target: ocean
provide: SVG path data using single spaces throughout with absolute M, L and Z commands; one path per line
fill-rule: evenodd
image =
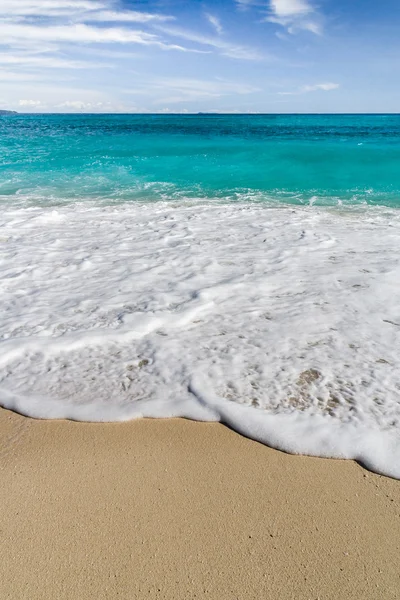
M 11 115 L 0 117 L 0 279 L 2 314 L 0 325 L 0 405 L 30 416 L 95 421 L 120 421 L 144 416 L 161 417 L 181 416 L 197 420 L 222 421 L 244 435 L 289 452 L 357 460 L 376 472 L 400 478 L 400 115 Z
M 262 201 L 324 205 L 361 204 L 397 206 L 400 201 L 400 115 L 185 115 L 17 115 L 0 118 L 0 201 L 53 204 L 75 200 L 93 200 L 108 203 L 125 201 L 194 200 L 239 202 Z

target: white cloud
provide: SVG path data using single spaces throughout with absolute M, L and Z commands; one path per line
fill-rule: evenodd
M 191 50 L 181 46 L 167 43 L 154 34 L 142 31 L 113 26 L 113 23 L 147 23 L 168 21 L 174 19 L 172 16 L 138 11 L 121 10 L 121 0 L 1 0 L 0 27 L 0 41 L 3 46 L 8 45 L 10 49 L 25 48 L 42 43 L 64 44 L 69 43 L 81 44 L 96 43 L 134 43 L 144 45 L 153 45 L 163 49 L 186 51 Z
M 57 110 L 62 110 L 62 112 L 74 113 L 78 112 L 103 114 L 106 113 L 128 113 L 138 110 L 133 105 L 126 105 L 121 103 L 108 101 L 98 101 L 76 100 L 66 100 L 58 104 L 53 105 L 51 108 Z
M 137 11 L 118 10 L 120 6 L 116 0 L 105 0 L 101 2 L 96 0 L 2 0 L 2 15 L 9 17 L 49 17 L 51 18 L 68 16 L 71 19 L 78 21 L 94 20 L 99 21 L 118 21 L 139 22 L 143 23 L 153 21 L 164 21 L 174 19 L 174 17 L 162 14 Z
M 256 50 L 249 48 L 237 46 L 230 46 L 232 47 L 225 48 L 222 52 L 223 56 L 234 59 L 254 61 L 258 61 L 267 58 L 261 54 Z
M 312 85 L 306 85 L 302 87 L 302 91 L 305 92 L 315 91 L 319 90 L 328 91 L 334 90 L 340 87 L 340 85 L 336 83 L 332 83 L 330 82 L 328 83 L 323 83 Z
M 10 24 L 5 25 L 0 24 L 0 37 L 3 43 L 11 44 L 16 41 L 26 40 L 77 43 L 127 43 L 150 44 L 159 44 L 157 36 L 145 32 L 119 28 L 99 28 L 81 24 L 49 26 Z
M 330 91 L 338 89 L 340 86 L 340 84 L 331 82 L 325 82 L 327 83 L 322 83 L 310 85 L 304 85 L 298 88 L 297 90 L 288 92 L 278 92 L 279 95 L 287 95 L 289 96 L 294 95 L 300 95 L 306 93 L 317 91 Z
M 9 50 L 29 49 L 42 44 L 53 44 L 55 51 L 59 50 L 61 44 L 107 44 L 111 43 L 128 44 L 137 44 L 157 47 L 163 50 L 175 50 L 185 52 L 196 52 L 196 50 L 169 43 L 153 33 L 125 26 L 132 23 L 149 24 L 173 20 L 174 16 L 124 9 L 121 0 L 1 0 L 0 27 L 0 42 L 2 46 L 9 46 Z
M 135 22 L 146 23 L 154 21 L 160 22 L 165 21 L 174 20 L 175 18 L 171 16 L 133 11 L 115 12 L 117 11 L 102 11 L 91 13 L 84 19 L 87 21 L 95 21 L 110 22 L 114 21 L 119 22 Z
M 80 69 L 105 68 L 111 66 L 104 63 L 97 63 L 66 59 L 55 56 L 49 56 L 38 54 L 29 55 L 28 53 L 22 53 L 18 54 L 6 54 L 0 55 L 0 65 L 5 65 L 22 66 L 25 68 L 39 68 L 62 69 Z
M 300 30 L 307 30 L 319 36 L 322 32 L 321 20 L 316 8 L 309 0 L 270 0 L 270 10 L 268 15 L 264 20 L 278 24 L 286 28 L 289 33 L 295 33 Z
M 214 15 L 207 13 L 206 12 L 206 17 L 209 22 L 214 28 L 215 29 L 217 34 L 219 35 L 223 33 L 223 28 L 220 19 Z
M 44 26 L 12 24 L 5 24 L 0 22 L 0 38 L 3 44 L 7 44 L 10 46 L 27 47 L 28 42 L 38 43 L 43 41 L 47 42 L 81 44 L 108 44 L 112 43 L 123 44 L 138 44 L 146 46 L 155 46 L 165 50 L 175 50 L 185 52 L 193 52 L 198 53 L 203 51 L 184 47 L 180 45 L 168 43 L 161 40 L 157 35 L 141 31 L 122 28 L 93 27 L 88 25 L 82 24 L 51 26 Z
M 63 102 L 58 105 L 57 104 L 57 108 L 65 108 L 77 110 L 81 111 L 82 110 L 86 110 L 92 108 L 96 106 L 98 108 L 103 106 L 102 102 L 93 103 L 77 100 L 79 101 L 67 101 Z
M 39 100 L 25 99 L 19 100 L 19 103 L 18 103 L 20 107 L 29 107 L 31 108 L 38 107 L 43 103 Z
M 207 36 L 188 30 L 180 28 L 167 26 L 161 25 L 163 26 L 157 26 L 157 30 L 164 32 L 171 36 L 176 37 L 214 48 L 218 49 L 222 55 L 231 58 L 237 58 L 245 60 L 261 60 L 267 57 L 256 50 L 248 47 L 238 45 L 218 38 Z
M 153 102 L 155 104 L 170 104 L 216 98 L 232 95 L 241 95 L 250 94 L 259 91 L 259 88 L 247 84 L 234 82 L 221 79 L 206 80 L 179 78 L 159 78 L 151 81 L 144 82 L 133 89 L 125 90 L 125 93 L 131 94 L 148 95 L 153 97 L 158 96 Z
M 297 17 L 314 11 L 312 7 L 307 0 L 271 0 L 271 8 L 278 17 L 286 18 L 291 17 Z
M 237 6 L 239 10 L 246 10 L 252 8 L 256 8 L 260 12 L 264 12 L 268 9 L 268 14 L 263 20 L 277 24 L 287 29 L 288 32 L 292 34 L 300 30 L 307 30 L 319 36 L 322 32 L 322 28 L 321 17 L 317 9 L 311 0 L 235 0 Z
M 40 16 L 47 16 L 52 17 L 70 15 L 86 11 L 103 9 L 106 5 L 102 2 L 98 2 L 94 0 L 2 0 L 1 10 L 3 16 L 21 16 L 25 17 Z

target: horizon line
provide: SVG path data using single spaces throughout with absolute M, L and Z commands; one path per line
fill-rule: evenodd
M 362 115 L 366 116 L 381 115 L 400 115 L 400 112 L 310 112 L 234 112 L 209 112 L 205 111 L 187 112 L 169 112 L 165 113 L 159 112 L 73 112 L 22 112 L 9 109 L 0 109 L 0 116 L 25 115 L 23 116 L 36 115 L 71 115 L 110 116 L 186 116 L 251 116 L 280 116 L 278 115 L 296 116 L 300 115 L 307 116 L 333 116 L 338 115 L 347 116 L 355 116 Z M 1 110 L 10 113 L 1 115 Z

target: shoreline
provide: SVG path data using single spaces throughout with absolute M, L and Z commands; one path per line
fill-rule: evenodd
M 6 211 L 3 216 L 4 259 L 2 265 L 5 313 L 0 332 L 3 351 L 0 363 L 1 401 L 3 407 L 34 417 L 74 419 L 84 421 L 120 421 L 138 417 L 186 417 L 204 421 L 222 421 L 251 438 L 292 453 L 358 459 L 377 472 L 400 478 L 400 454 L 398 390 L 400 386 L 398 320 L 400 263 L 397 250 L 400 240 L 400 214 L 369 219 L 343 218 L 326 211 L 265 209 L 261 207 L 215 206 L 178 209 L 149 206 L 145 209 L 120 207 L 109 209 L 80 207 L 16 212 Z
M 2 598 L 61 599 L 163 598 L 174 600 L 205 597 L 217 600 L 230 598 L 329 599 L 345 598 L 356 599 L 397 598 L 400 581 L 397 559 L 400 543 L 400 482 L 369 472 L 355 462 L 288 455 L 254 442 L 217 423 L 201 423 L 177 419 L 146 419 L 122 423 L 92 424 L 67 421 L 36 421 L 0 408 L 1 451 L 0 472 L 4 483 L 0 492 L 1 505 L 0 594 Z

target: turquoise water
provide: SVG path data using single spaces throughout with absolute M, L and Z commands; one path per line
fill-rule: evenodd
M 2 202 L 56 204 L 60 202 L 89 199 L 106 202 L 199 199 L 203 200 L 264 201 L 330 205 L 363 203 L 400 206 L 400 115 L 104 115 L 16 115 L 0 117 L 0 198 Z

